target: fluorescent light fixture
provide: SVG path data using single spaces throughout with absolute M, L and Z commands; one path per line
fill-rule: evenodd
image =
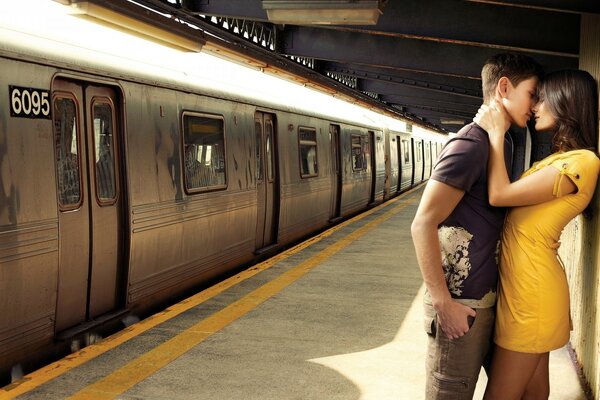
M 326 25 L 376 25 L 379 17 L 383 13 L 383 9 L 387 0 L 312 0 L 308 1 L 288 0 L 262 0 L 262 5 L 267 14 L 269 21 L 273 23 L 282 24 L 311 25 L 317 24 Z
M 186 29 L 192 29 L 180 23 L 175 22 L 167 18 L 160 22 L 160 26 L 157 24 L 151 24 L 126 15 L 90 1 L 82 1 L 54 0 L 62 4 L 70 4 L 72 9 L 73 14 L 91 18 L 96 22 L 110 26 L 114 28 L 121 29 L 139 36 L 182 51 L 200 52 L 205 41 L 202 39 L 202 35 L 199 31 L 196 38 L 191 34 L 185 35 L 176 31 Z M 142 13 L 143 9 L 140 7 L 138 12 Z

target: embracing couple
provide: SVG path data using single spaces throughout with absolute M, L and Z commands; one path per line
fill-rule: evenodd
M 598 85 L 589 73 L 578 70 L 564 70 L 542 75 L 540 66 L 531 58 L 516 54 L 498 54 L 487 61 L 482 70 L 483 104 L 473 122 L 464 127 L 445 146 L 426 186 L 412 226 L 412 235 L 418 261 L 427 289 L 425 300 L 425 326 L 428 336 L 426 399 L 471 399 L 481 367 L 486 369 L 488 381 L 484 399 L 488 400 L 547 399 L 549 395 L 549 352 L 567 344 L 571 330 L 569 296 L 566 275 L 557 253 L 561 231 L 569 221 L 588 207 L 595 189 L 600 166 L 597 150 L 598 120 Z M 553 154 L 535 164 L 516 181 L 511 183 L 507 170 L 511 170 L 512 146 L 505 134 L 511 124 L 524 128 L 532 116 L 535 120 L 535 132 L 553 132 Z

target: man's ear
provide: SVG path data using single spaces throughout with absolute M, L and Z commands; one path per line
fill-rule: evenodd
M 499 79 L 499 80 L 496 87 L 496 100 L 500 100 L 507 97 L 510 84 L 510 80 L 506 77 L 504 76 Z

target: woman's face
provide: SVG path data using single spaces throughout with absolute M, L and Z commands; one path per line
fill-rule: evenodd
M 535 123 L 535 127 L 536 131 L 548 131 L 553 129 L 556 125 L 556 118 L 551 112 L 548 107 L 542 94 L 539 101 L 533 108 Z

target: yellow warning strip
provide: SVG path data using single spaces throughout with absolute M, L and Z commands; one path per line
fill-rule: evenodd
M 200 322 L 173 338 L 125 365 L 104 378 L 88 386 L 69 398 L 73 400 L 86 399 L 113 399 L 165 366 L 210 336 L 246 314 L 306 274 L 325 260 L 341 250 L 366 233 L 395 215 L 416 199 L 413 198 L 404 203 L 400 204 L 346 236 L 302 263 Z
M 338 230 L 402 199 L 419 188 L 417 187 L 353 218 L 343 222 L 312 238 L 295 246 L 288 250 L 254 266 L 160 312 L 116 333 L 97 343 L 86 347 L 38 370 L 27 375 L 21 379 L 0 389 L 0 400 L 7 400 L 28 392 L 107 352 L 151 329 L 212 298 L 235 285 L 259 273 L 311 245 L 329 236 Z

